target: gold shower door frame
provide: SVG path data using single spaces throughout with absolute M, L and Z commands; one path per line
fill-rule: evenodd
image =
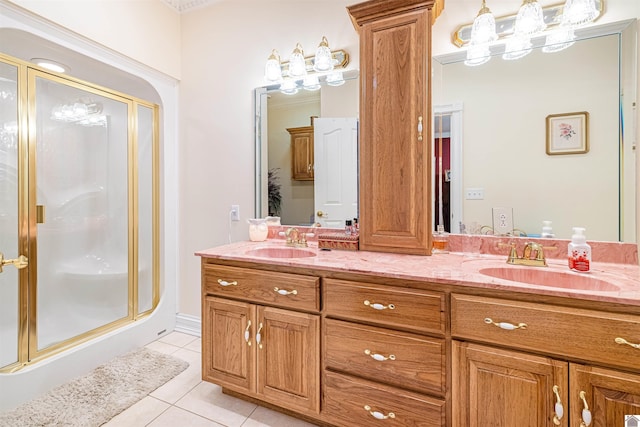
M 34 65 L 0 53 L 0 61 L 18 68 L 18 92 L 17 96 L 18 128 L 18 248 L 0 248 L 12 252 L 17 249 L 19 254 L 25 254 L 29 260 L 29 265 L 18 273 L 19 304 L 18 349 L 17 362 L 0 367 L 0 373 L 13 372 L 23 367 L 53 355 L 149 315 L 155 310 L 160 300 L 159 235 L 160 216 L 159 211 L 159 106 L 131 96 L 93 84 L 42 69 Z M 42 79 L 127 104 L 127 183 L 128 297 L 127 316 L 40 349 L 38 347 L 38 329 L 37 306 L 38 284 L 37 274 L 38 256 L 38 221 L 43 211 L 36 204 L 37 161 L 36 154 L 37 133 L 36 124 L 36 79 Z M 139 228 L 138 123 L 138 112 L 142 109 L 148 109 L 152 116 L 151 167 L 151 217 L 142 220 L 151 222 L 151 308 L 140 312 L 139 307 L 138 267 L 139 255 Z

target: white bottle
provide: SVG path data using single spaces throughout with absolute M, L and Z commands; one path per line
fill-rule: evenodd
M 572 241 L 568 245 L 568 264 L 570 269 L 579 272 L 590 272 L 591 256 L 591 247 L 586 243 L 585 228 L 579 227 L 574 227 L 573 230 Z
M 544 223 L 543 224 L 541 236 L 543 238 L 551 238 L 555 237 L 553 233 L 551 225 L 553 223 L 550 221 L 546 220 L 542 222 Z

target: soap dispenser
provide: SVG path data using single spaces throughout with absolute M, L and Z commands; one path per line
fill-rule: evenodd
M 591 257 L 591 247 L 586 243 L 585 228 L 579 227 L 574 227 L 573 230 L 572 240 L 568 245 L 568 265 L 571 270 L 579 272 L 590 272 Z

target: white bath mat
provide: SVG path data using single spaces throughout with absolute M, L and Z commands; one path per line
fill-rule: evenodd
M 141 348 L 114 359 L 98 367 L 86 375 L 55 388 L 46 394 L 7 412 L 0 413 L 0 427 L 63 427 L 79 426 L 84 427 L 100 426 L 150 393 L 187 368 L 189 363 L 178 358 L 145 348 Z

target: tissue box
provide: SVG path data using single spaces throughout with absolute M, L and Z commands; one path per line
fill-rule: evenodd
M 319 249 L 326 249 L 349 250 L 357 251 L 359 248 L 359 235 L 349 235 L 342 233 L 326 233 L 318 236 L 318 245 Z

